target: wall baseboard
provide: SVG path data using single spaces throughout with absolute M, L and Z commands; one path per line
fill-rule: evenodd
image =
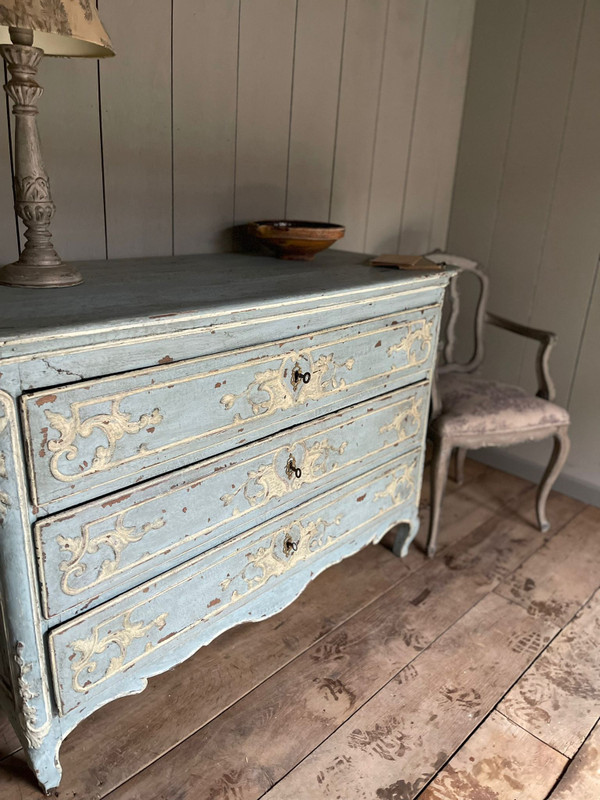
M 468 456 L 474 460 L 537 483 L 540 481 L 544 468 L 538 464 L 507 452 L 498 448 L 490 448 L 473 451 L 469 451 Z M 600 507 L 600 487 L 590 483 L 573 477 L 563 473 L 557 480 L 553 489 L 588 504 Z

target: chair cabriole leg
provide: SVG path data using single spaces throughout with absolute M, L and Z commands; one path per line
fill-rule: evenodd
M 437 544 L 442 502 L 447 478 L 449 463 L 452 451 L 451 445 L 442 439 L 435 438 L 433 442 L 433 450 L 431 468 L 431 495 L 429 529 L 427 548 L 427 555 L 431 558 L 435 555 Z
M 570 441 L 568 435 L 568 430 L 566 427 L 558 430 L 554 435 L 554 445 L 551 457 L 539 486 L 536 499 L 536 510 L 538 525 L 539 529 L 543 532 L 549 531 L 550 526 L 546 514 L 546 502 L 553 485 L 561 471 L 567 459 L 570 447 Z
M 464 481 L 464 468 L 467 452 L 466 448 L 462 448 L 458 447 L 460 448 L 456 448 L 455 455 L 455 481 L 458 485 L 462 485 Z

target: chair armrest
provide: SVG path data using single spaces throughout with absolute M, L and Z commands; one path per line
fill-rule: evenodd
M 555 398 L 555 388 L 549 372 L 549 359 L 551 351 L 557 340 L 556 334 L 552 332 L 535 328 L 517 323 L 487 311 L 485 319 L 486 322 L 500 328 L 538 341 L 539 345 L 536 361 L 536 369 L 538 384 L 537 396 L 551 401 Z

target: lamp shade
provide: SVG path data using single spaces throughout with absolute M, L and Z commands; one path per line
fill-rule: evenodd
M 42 49 L 47 56 L 81 57 L 101 58 L 114 55 L 112 44 L 101 22 L 93 0 L 0 0 L 0 44 L 10 44 L 9 28 L 14 27 L 33 31 L 33 45 Z

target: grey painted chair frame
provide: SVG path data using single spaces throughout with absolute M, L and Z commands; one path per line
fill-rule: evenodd
M 539 529 L 545 533 L 550 527 L 546 513 L 546 502 L 551 489 L 566 461 L 569 451 L 568 425 L 550 425 L 532 430 L 505 430 L 486 435 L 484 441 L 480 433 L 473 434 L 463 433 L 458 437 L 442 436 L 431 425 L 429 434 L 433 447 L 431 470 L 431 503 L 427 552 L 432 558 L 436 551 L 442 503 L 451 455 L 456 452 L 456 480 L 460 485 L 464 477 L 464 462 L 468 450 L 494 446 L 503 446 L 554 437 L 554 448 L 538 488 L 536 499 L 536 514 Z M 437 374 L 452 372 L 473 373 L 481 364 L 484 357 L 484 325 L 489 324 L 539 342 L 536 360 L 538 389 L 536 396 L 549 401 L 555 399 L 555 388 L 549 372 L 549 357 L 557 339 L 554 333 L 517 323 L 487 311 L 489 280 L 474 261 L 446 253 L 435 252 L 427 256 L 430 260 L 450 266 L 459 271 L 469 271 L 479 281 L 479 291 L 474 320 L 474 350 L 467 362 L 459 363 L 454 360 L 456 340 L 456 324 L 460 310 L 460 299 L 456 277 L 450 280 L 448 294 L 449 314 L 440 345 L 440 364 L 437 368 Z M 441 402 L 434 379 L 432 390 L 432 421 L 442 413 Z

